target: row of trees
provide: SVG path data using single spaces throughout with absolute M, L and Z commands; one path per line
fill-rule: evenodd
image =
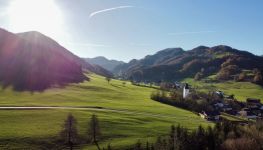
M 195 130 L 190 130 L 179 125 L 176 126 L 172 125 L 169 134 L 165 136 L 161 136 L 157 138 L 156 142 L 152 143 L 142 143 L 139 141 L 131 148 L 126 148 L 132 150 L 220 150 L 259 150 L 263 149 L 263 122 L 259 121 L 252 124 L 242 126 L 228 121 L 224 121 L 219 123 L 218 123 L 213 127 L 204 128 L 200 126 Z M 80 139 L 77 128 L 77 121 L 75 117 L 70 113 L 64 123 L 63 129 L 60 134 L 63 141 L 71 150 L 79 143 Z M 92 115 L 88 127 L 87 134 L 86 143 L 91 143 L 96 145 L 98 150 L 102 150 L 101 149 L 98 142 L 101 140 L 101 132 L 98 119 L 96 115 Z M 108 150 L 112 150 L 110 143 L 106 148 L 102 148 L 103 150 L 107 149 Z
M 63 128 L 60 134 L 61 139 L 63 142 L 65 144 L 72 150 L 74 146 L 80 143 L 80 141 L 83 141 L 80 137 L 78 133 L 77 126 L 77 121 L 75 117 L 71 114 L 70 113 L 64 123 Z M 101 137 L 101 132 L 100 128 L 99 121 L 96 115 L 93 114 L 88 125 L 87 136 L 85 139 L 86 141 L 86 143 L 91 143 L 96 145 L 98 149 L 99 150 L 100 150 L 99 144 L 98 142 Z
M 254 124 L 250 125 L 242 126 L 228 122 L 221 122 L 223 123 L 218 123 L 213 127 L 204 128 L 200 126 L 195 130 L 191 131 L 179 125 L 175 127 L 176 126 L 171 126 L 171 130 L 167 136 L 159 137 L 158 138 L 155 143 L 151 143 L 151 145 L 148 141 L 145 145 L 140 142 L 136 143 L 134 147 L 135 150 L 220 150 L 258 150 L 263 149 L 263 122 L 258 122 Z
M 192 111 L 196 112 L 207 111 L 213 111 L 214 108 L 210 105 L 212 102 L 220 98 L 219 96 L 212 94 L 207 94 L 199 92 L 194 92 L 194 91 L 185 99 L 184 100 L 182 93 L 184 93 L 180 90 L 174 90 L 170 92 L 167 92 L 163 90 L 159 90 L 154 92 L 151 94 L 151 99 L 162 103 L 178 107 Z

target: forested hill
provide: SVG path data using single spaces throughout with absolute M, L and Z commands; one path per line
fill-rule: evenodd
M 88 78 L 83 74 L 83 69 L 86 69 L 92 72 L 95 72 L 99 74 L 111 74 L 102 69 L 92 65 L 84 61 L 60 45 L 52 39 L 40 33 L 35 31 L 16 34 L 12 33 L 0 28 L 0 82 L 3 87 L 12 86 L 16 90 L 43 90 L 55 84 L 62 85 L 69 83 L 81 82 Z
M 128 79 L 139 81 L 152 81 L 156 82 L 161 81 L 176 81 L 185 78 L 190 77 L 194 77 L 199 73 L 203 78 L 210 75 L 217 74 L 219 80 L 227 80 L 234 79 L 235 76 L 238 75 L 244 71 L 253 72 L 259 72 L 263 70 L 263 58 L 255 55 L 246 51 L 237 50 L 228 46 L 220 45 L 213 47 L 200 46 L 190 50 L 186 51 L 180 48 L 171 48 L 160 51 L 153 55 L 149 55 L 139 60 L 132 60 L 128 63 L 117 66 L 114 70 L 114 73 Z

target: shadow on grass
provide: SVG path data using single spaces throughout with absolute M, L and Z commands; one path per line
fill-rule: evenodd
M 63 150 L 68 149 L 68 148 L 67 144 L 66 144 L 57 137 L 41 138 L 31 138 L 28 137 L 24 138 L 16 138 L 0 139 L 0 149 L 15 150 L 21 150 L 19 149 L 28 150 Z M 80 137 L 78 141 L 80 141 L 74 145 L 74 149 L 80 149 L 86 145 L 86 142 L 87 140 L 81 137 Z
M 116 85 L 115 85 L 111 83 L 110 85 L 117 88 L 122 88 L 124 86 Z
M 32 93 L 30 94 L 34 94 L 34 92 L 39 92 L 41 93 L 48 89 L 53 87 L 64 88 L 69 84 L 74 83 L 82 83 L 86 81 L 90 81 L 91 80 L 87 77 L 82 77 L 84 78 L 68 80 L 61 81 L 57 81 L 49 82 L 45 83 L 45 81 L 41 81 L 33 84 L 28 84 L 27 82 L 21 81 L 4 81 L 0 82 L 1 87 L 2 85 L 2 90 L 4 90 L 8 88 L 9 87 L 13 87 L 11 88 L 15 91 L 21 92 L 25 92 L 28 91 Z

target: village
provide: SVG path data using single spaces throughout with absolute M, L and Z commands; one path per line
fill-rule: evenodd
M 219 91 L 214 91 L 213 93 L 217 98 L 210 104 L 213 109 L 211 110 L 213 111 L 205 111 L 199 112 L 199 114 L 202 118 L 207 120 L 210 121 L 220 121 L 222 118 L 222 114 L 225 114 L 249 120 L 259 120 L 263 118 L 263 104 L 262 104 L 260 99 L 252 98 L 247 98 L 245 102 L 240 101 L 234 98 L 234 95 L 227 95 L 223 93 L 225 92 Z M 191 89 L 189 84 L 185 83 L 183 90 L 183 98 L 187 98 L 191 93 Z
M 212 100 L 208 104 L 209 110 L 203 110 L 199 112 L 197 112 L 200 117 L 207 120 L 208 121 L 218 122 L 223 120 L 227 120 L 230 118 L 234 118 L 240 122 L 244 123 L 249 121 L 262 120 L 263 118 L 263 104 L 260 99 L 254 98 L 247 98 L 246 100 L 240 101 L 242 100 L 237 100 L 234 95 L 228 95 L 223 92 L 224 91 L 217 90 L 208 94 L 212 95 Z M 160 87 L 161 90 L 172 91 L 174 90 L 181 91 L 183 99 L 193 99 L 191 95 L 196 94 L 196 89 L 189 85 L 191 84 L 178 82 L 170 83 L 158 82 L 160 83 L 155 83 L 154 86 L 159 87 Z M 150 85 L 150 87 L 153 87 L 153 85 L 145 82 L 146 83 L 133 82 L 134 85 L 141 86 L 145 86 Z

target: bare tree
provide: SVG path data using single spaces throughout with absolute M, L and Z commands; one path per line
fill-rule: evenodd
M 111 81 L 111 77 L 107 76 L 106 78 L 105 76 L 105 80 L 109 83 Z
M 122 81 L 123 86 L 127 85 L 126 84 L 125 80 L 123 83 Z
M 77 140 L 78 133 L 77 130 L 76 126 L 77 122 L 77 121 L 72 114 L 69 114 L 63 126 L 63 129 L 60 134 L 62 139 L 65 141 L 70 148 L 70 150 L 74 149 L 73 148 L 73 145 L 76 144 Z
M 97 117 L 94 113 L 91 118 L 89 123 L 88 136 L 91 142 L 93 143 L 97 146 L 98 150 L 100 150 L 100 148 L 98 142 L 99 139 L 101 135 L 101 132 L 98 118 Z

